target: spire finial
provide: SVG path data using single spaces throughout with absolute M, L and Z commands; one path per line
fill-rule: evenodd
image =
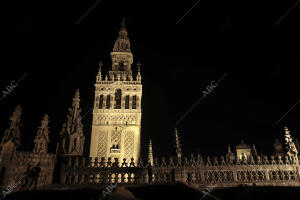
M 141 77 L 142 79 L 140 71 L 141 64 L 139 61 L 137 64 L 138 69 L 136 79 L 136 81 L 141 81 Z
M 228 148 L 228 153 L 231 153 L 231 149 L 229 145 Z
M 124 16 L 122 19 L 121 26 L 121 28 L 126 28 L 126 20 Z
M 98 66 L 99 64 L 99 68 L 98 73 L 96 78 L 97 82 L 102 80 L 102 74 L 101 73 L 103 64 L 102 61 L 99 61 Z
M 74 98 L 79 98 L 79 89 L 76 89 L 75 95 Z
M 103 64 L 102 60 L 101 62 L 100 60 L 98 64 L 99 66 L 99 71 L 101 71 Z
M 20 118 L 22 114 L 22 109 L 20 105 L 17 105 L 17 106 L 11 117 L 9 118 L 10 122 L 9 124 L 9 128 L 6 129 L 2 138 L 2 140 L 0 144 L 0 146 L 4 144 L 9 141 L 11 141 L 14 143 L 15 147 L 19 147 L 20 145 L 21 138 L 20 137 L 20 129 L 21 125 L 20 122 Z
M 149 142 L 148 155 L 148 165 L 149 163 L 152 167 L 153 165 L 153 156 L 152 145 L 151 138 Z
M 49 116 L 46 114 L 45 113 L 43 120 L 46 121 L 49 119 Z
M 48 126 L 49 122 L 49 118 L 47 114 L 45 114 L 41 122 L 41 126 L 39 127 L 36 135 L 33 142 L 34 142 L 34 146 L 33 153 L 47 153 L 48 144 L 50 143 L 49 136 L 49 128 Z
M 72 106 L 76 108 L 76 109 L 79 108 L 80 97 L 79 90 L 80 89 L 77 89 L 74 96 Z
M 138 71 L 139 72 L 140 72 L 141 64 L 140 62 L 137 63 Z
M 295 145 L 295 143 L 294 143 L 289 130 L 287 127 L 283 127 L 285 128 L 285 141 L 287 152 L 288 155 L 291 156 L 295 156 L 296 158 L 297 160 L 298 158 L 298 151 Z

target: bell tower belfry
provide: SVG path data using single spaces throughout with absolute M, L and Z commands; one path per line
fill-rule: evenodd
M 133 56 L 131 52 L 129 39 L 124 20 L 123 20 L 119 34 L 116 40 L 111 55 L 112 65 L 111 69 L 105 77 L 102 77 L 102 63 L 99 63 L 99 71 L 96 78 L 92 128 L 90 151 L 90 157 L 106 158 L 110 157 L 113 161 L 115 157 L 120 161 L 126 158 L 127 162 L 133 157 L 136 163 L 140 153 L 140 141 L 141 119 L 141 107 L 142 89 L 140 69 L 140 64 L 137 64 L 138 68 L 138 72 L 136 77 L 134 80 L 132 73 L 131 66 L 133 62 Z

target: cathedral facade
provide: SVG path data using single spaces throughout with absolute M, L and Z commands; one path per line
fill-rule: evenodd
M 112 65 L 110 70 L 107 75 L 102 76 L 102 63 L 99 63 L 99 72 L 96 78 L 92 128 L 90 150 L 90 157 L 107 158 L 122 160 L 124 159 L 129 160 L 132 158 L 137 159 L 140 153 L 141 110 L 142 88 L 141 80 L 140 65 L 138 62 L 138 71 L 137 75 L 134 79 L 132 73 L 133 55 L 130 48 L 130 43 L 125 25 L 123 21 L 117 38 L 115 42 L 111 56 Z

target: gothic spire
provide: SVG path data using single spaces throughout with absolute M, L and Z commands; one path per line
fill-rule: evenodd
M 42 120 L 41 122 L 41 126 L 39 127 L 36 135 L 34 141 L 34 147 L 33 152 L 36 153 L 47 153 L 48 144 L 50 143 L 49 136 L 49 128 L 48 126 L 49 122 L 49 118 L 47 114 L 46 114 Z
M 287 153 L 290 156 L 295 156 L 297 159 L 298 153 L 298 152 L 294 143 L 290 134 L 290 132 L 288 128 L 286 126 L 285 129 L 285 142 Z
M 181 160 L 182 154 L 181 145 L 179 137 L 179 134 L 177 128 L 175 128 L 175 135 L 174 133 L 175 139 L 175 143 L 174 145 L 176 156 L 178 159 L 179 160 Z
M 228 153 L 233 153 L 231 151 L 231 147 L 229 145 L 228 147 Z
M 21 138 L 20 137 L 20 126 L 21 126 L 20 122 L 20 118 L 22 113 L 22 109 L 20 105 L 18 105 L 15 109 L 12 116 L 8 119 L 10 120 L 9 126 L 10 127 L 5 130 L 4 135 L 1 142 L 1 146 L 10 141 L 16 146 L 14 147 L 19 147 Z
M 80 134 L 78 135 L 83 135 L 83 134 L 82 130 L 83 126 L 81 122 L 81 114 L 80 102 L 79 89 L 77 89 L 74 96 L 72 106 L 69 110 L 70 113 L 69 114 L 67 118 L 68 118 L 67 123 L 67 130 L 69 134 L 70 135 L 76 133 Z
M 153 158 L 152 143 L 150 139 L 149 143 L 148 156 L 148 164 L 152 166 L 153 166 Z
M 69 108 L 69 113 L 67 117 L 67 123 L 63 125 L 62 130 L 60 134 L 60 141 L 58 145 L 58 152 L 64 154 L 64 151 L 66 154 L 73 155 L 82 155 L 83 151 L 84 141 L 85 138 L 83 134 L 83 126 L 81 120 L 81 114 L 80 101 L 79 90 L 77 89 L 74 96 L 72 106 L 73 107 Z
M 83 125 L 81 123 L 81 117 L 80 112 L 81 114 L 80 102 L 79 89 L 77 89 L 75 93 L 75 95 L 73 99 L 72 107 L 70 108 L 69 109 L 69 113 L 67 117 L 67 130 L 69 134 L 72 134 L 76 132 L 78 133 L 82 133 L 82 127 Z

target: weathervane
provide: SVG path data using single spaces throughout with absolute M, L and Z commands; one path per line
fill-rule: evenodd
M 124 16 L 122 19 L 121 26 L 122 28 L 126 28 L 126 20 Z

